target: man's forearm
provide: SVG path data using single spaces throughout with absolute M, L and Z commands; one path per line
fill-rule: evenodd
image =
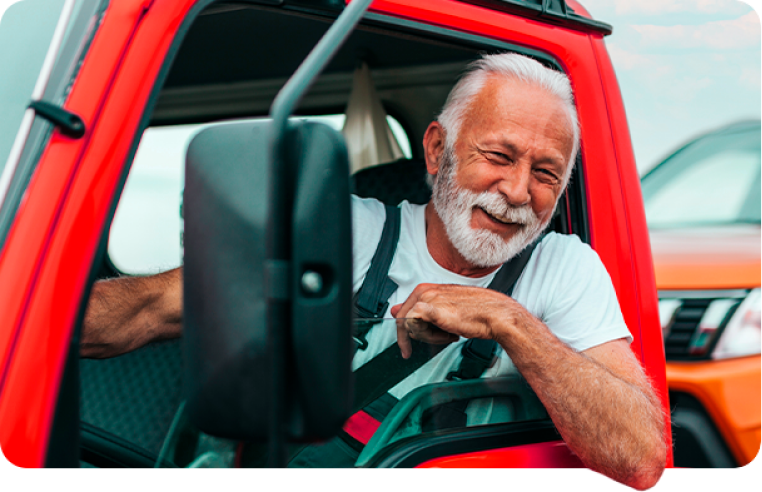
M 498 340 L 540 398 L 565 441 L 587 466 L 621 482 L 639 489 L 647 488 L 655 484 L 662 472 L 666 461 L 666 449 L 663 437 L 664 421 L 660 405 L 637 362 L 623 357 L 614 365 L 629 375 L 619 374 L 605 366 L 586 353 L 577 352 L 561 342 L 538 320 L 526 312 L 527 318 L 520 323 L 522 330 L 507 330 L 508 336 Z M 617 353 L 605 354 L 605 347 L 591 354 L 606 358 L 617 358 Z
M 80 356 L 90 358 L 104 358 L 116 356 L 131 351 L 151 342 L 180 336 L 182 323 L 182 268 L 147 277 L 124 277 L 96 282 L 93 286 L 84 319 L 80 343 Z

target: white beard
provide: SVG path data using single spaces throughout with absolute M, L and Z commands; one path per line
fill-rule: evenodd
M 540 221 L 529 204 L 519 207 L 509 204 L 504 195 L 499 193 L 487 192 L 476 193 L 461 187 L 456 183 L 455 174 L 457 163 L 451 152 L 445 151 L 439 173 L 433 185 L 432 198 L 435 209 L 445 226 L 448 237 L 455 248 L 472 265 L 484 268 L 503 264 L 518 254 L 541 234 L 550 221 L 550 217 L 544 222 Z M 473 209 L 478 206 L 497 219 L 523 225 L 508 241 L 496 233 L 485 229 L 472 229 L 471 224 Z

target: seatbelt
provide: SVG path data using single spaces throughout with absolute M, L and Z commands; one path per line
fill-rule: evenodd
M 353 311 L 356 318 L 361 318 L 366 320 L 375 319 L 379 321 L 365 321 L 356 323 L 354 339 L 357 345 L 356 350 L 366 350 L 368 343 L 365 337 L 374 324 L 381 321 L 389 306 L 388 300 L 399 286 L 387 276 L 395 253 L 400 234 L 401 218 L 401 212 L 399 208 L 386 205 L 386 218 L 380 240 L 362 285 L 353 298 Z
M 494 340 L 476 339 L 470 339 L 463 346 L 461 351 L 462 357 L 458 370 L 450 372 L 447 376 L 447 380 L 455 380 L 474 379 L 480 377 L 491 364 L 494 359 L 498 345 Z M 544 235 L 534 241 L 516 256 L 503 265 L 487 288 L 512 296 L 513 290 L 536 246 L 542 239 Z
M 367 418 L 366 406 L 383 396 L 393 387 L 418 369 L 445 347 L 427 344 L 416 340 L 411 340 L 413 350 L 410 359 L 403 359 L 395 343 L 355 371 L 355 414 L 348 420 L 343 429 L 345 434 L 364 445 L 372 434 L 364 426 L 378 427 L 383 416 L 377 423 Z M 470 339 L 463 345 L 461 362 L 457 370 L 449 373 L 446 379 L 453 380 L 473 379 L 480 377 L 494 361 L 498 346 L 494 340 Z M 504 264 L 487 287 L 510 296 L 536 246 L 545 236 L 541 236 L 513 258 Z M 388 224 L 388 220 L 384 227 L 385 231 L 374 255 L 369 271 L 373 270 L 376 279 L 385 278 L 395 285 L 388 277 L 388 271 L 396 244 L 390 245 L 382 241 L 395 236 L 385 234 Z M 366 301 L 371 306 L 385 306 L 379 317 L 388 310 L 388 300 L 394 290 L 387 297 L 371 299 L 367 296 Z M 385 258 L 389 258 L 383 269 L 373 264 L 376 257 Z M 380 250 L 392 248 L 392 255 L 379 254 Z M 373 324 L 369 325 L 362 335 L 362 341 Z M 360 290 L 364 289 L 369 277 L 367 276 Z M 391 224 L 398 228 L 400 224 Z
M 398 400 L 387 391 L 413 373 L 443 349 L 446 345 L 433 345 L 411 339 L 412 353 L 410 359 L 403 359 L 397 344 L 393 344 L 355 371 L 355 384 L 354 413 L 345 423 L 337 438 L 359 453 L 369 440 Z M 400 233 L 401 220 L 399 208 L 386 206 L 387 217 L 380 240 L 363 284 L 353 298 L 353 309 L 356 316 L 368 319 L 378 319 L 377 323 L 370 321 L 359 327 L 354 336 L 358 350 L 365 350 L 367 346 L 366 335 L 374 325 L 381 321 L 389 306 L 389 299 L 398 287 L 388 276 Z M 447 375 L 448 379 L 471 379 L 480 377 L 494 360 L 498 344 L 492 340 L 470 339 L 464 344 L 459 368 Z M 516 256 L 504 264 L 487 287 L 510 296 L 537 244 L 543 240 L 541 236 Z M 422 426 L 426 432 L 433 423 L 438 428 L 464 426 L 466 401 L 443 405 L 424 412 Z M 310 447 L 303 445 L 294 445 L 290 455 L 292 459 Z M 264 463 L 264 457 L 252 462 L 244 458 L 249 464 Z M 328 449 L 316 452 L 328 454 Z

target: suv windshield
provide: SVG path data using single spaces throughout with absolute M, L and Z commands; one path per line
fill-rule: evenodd
M 0 175 L 4 171 L 14 143 L 20 131 L 21 123 L 36 86 L 45 83 L 41 76 L 41 71 L 66 0 L 53 0 L 41 5 L 40 1 L 24 1 L 11 5 L 6 11 L 1 13 L 0 26 L 0 65 L 3 73 L 14 75 L 10 77 L 0 77 L 0 107 L 4 108 L 0 115 Z
M 648 225 L 653 228 L 733 224 L 742 223 L 760 223 L 760 122 L 735 125 L 712 133 L 695 140 L 671 156 L 642 178 L 642 188 Z

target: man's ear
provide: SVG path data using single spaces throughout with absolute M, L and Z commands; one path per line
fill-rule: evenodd
M 444 148 L 445 136 L 444 129 L 438 121 L 432 121 L 424 134 L 423 143 L 427 172 L 432 175 L 436 175 L 438 172 Z

